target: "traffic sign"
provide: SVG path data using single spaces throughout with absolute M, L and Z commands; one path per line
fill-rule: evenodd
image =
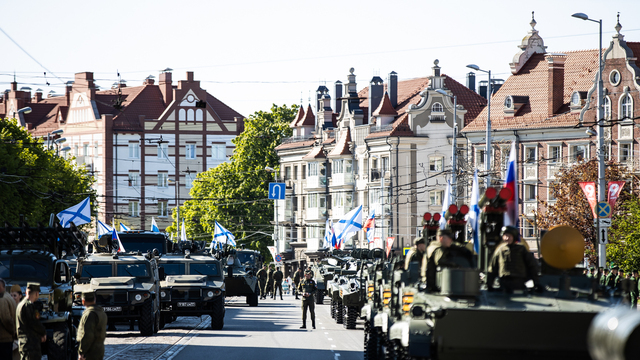
M 600 243 L 603 244 L 607 244 L 608 242 L 608 228 L 601 228 L 600 231 L 601 236 L 600 237 Z
M 598 219 L 599 224 L 597 225 L 601 228 L 606 228 L 611 227 L 612 220 L 610 219 L 612 218 L 602 218 Z
M 268 196 L 269 199 L 278 200 L 284 200 L 285 198 L 285 192 L 286 188 L 285 183 L 269 183 L 269 187 Z
M 605 201 L 602 201 L 597 204 L 597 211 L 596 211 L 599 218 L 606 218 L 610 217 L 611 213 L 611 207 L 609 203 Z
M 282 262 L 282 256 L 279 254 L 278 253 L 275 257 L 275 262 L 279 263 Z
M 410 249 L 409 247 L 404 247 L 403 250 L 403 254 L 405 257 Z

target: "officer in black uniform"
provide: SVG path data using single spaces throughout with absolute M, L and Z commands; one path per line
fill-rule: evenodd
M 299 283 L 298 290 L 302 297 L 302 317 L 303 325 L 299 328 L 306 329 L 306 324 L 307 308 L 309 311 L 312 322 L 312 328 L 316 330 L 315 321 L 315 304 L 314 295 L 317 290 L 316 282 L 312 279 L 313 273 L 310 269 L 305 272 L 305 278 Z

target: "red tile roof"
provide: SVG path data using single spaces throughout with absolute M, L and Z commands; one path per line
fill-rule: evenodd
M 397 116 L 398 114 L 397 112 L 392 105 L 388 95 L 389 94 L 385 92 L 382 102 L 380 104 L 373 114 L 375 116 L 384 115 L 388 115 Z
M 315 127 L 315 117 L 312 110 L 311 105 L 308 105 L 307 112 L 306 110 L 304 118 L 297 123 L 297 127 L 304 126 L 311 126 Z
M 323 151 L 322 152 L 323 148 L 322 146 L 317 146 L 312 149 L 309 153 L 302 158 L 303 160 L 316 159 L 321 159 L 326 158 Z
M 340 138 L 335 146 L 328 155 L 328 157 L 337 157 L 345 155 L 350 155 L 353 153 L 349 149 L 349 144 L 351 141 L 350 129 L 346 127 L 345 131 L 346 130 Z
M 292 122 L 290 123 L 290 127 L 296 127 L 298 122 L 300 122 L 304 117 L 304 110 L 302 106 L 300 106 L 296 115 Z
M 300 141 L 295 141 L 284 143 L 279 145 L 274 149 L 279 150 L 283 150 L 300 148 L 309 147 L 313 146 L 315 143 L 315 139 L 310 139 L 312 140 Z

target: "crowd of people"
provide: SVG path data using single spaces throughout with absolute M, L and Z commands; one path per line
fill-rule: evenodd
M 606 294 L 616 296 L 621 296 L 624 303 L 630 304 L 632 309 L 637 309 L 638 300 L 640 296 L 640 279 L 638 270 L 623 270 L 616 266 L 609 268 L 598 268 L 592 267 L 583 271 L 587 277 L 597 279 L 601 291 Z

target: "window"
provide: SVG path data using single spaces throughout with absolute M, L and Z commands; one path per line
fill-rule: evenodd
M 560 162 L 561 156 L 560 146 L 549 146 L 549 151 L 548 162 L 554 164 Z
M 510 109 L 513 107 L 513 101 L 511 96 L 507 96 L 506 98 L 505 96 L 504 106 L 505 108 Z
M 353 161 L 351 160 L 346 160 L 344 161 L 345 169 L 344 167 L 345 173 L 349 174 L 352 173 L 353 169 Z
M 614 70 L 610 72 L 609 79 L 610 83 L 615 86 L 617 86 L 620 82 L 620 74 L 617 69 L 616 71 L 614 68 Z
M 301 177 L 303 180 L 306 179 L 306 165 L 302 165 L 301 172 Z
M 222 160 L 226 159 L 226 145 L 224 144 L 213 144 L 212 147 L 212 158 L 216 159 L 220 159 Z
M 586 145 L 575 145 L 571 146 L 571 157 L 573 162 L 578 162 L 583 161 L 586 157 Z
M 377 158 L 373 158 L 371 162 L 371 169 L 378 169 L 378 160 Z
M 317 208 L 318 202 L 318 194 L 316 193 L 312 194 L 309 194 L 307 195 L 308 199 L 307 204 L 308 208 Z
M 432 106 L 431 111 L 434 112 L 440 113 L 443 112 L 443 108 L 442 104 L 438 103 L 434 103 Z
M 548 185 L 548 201 L 554 201 L 556 200 L 555 193 L 555 183 L 549 182 Z
M 433 156 L 429 158 L 429 170 L 431 171 L 435 171 L 442 172 L 443 170 L 443 166 L 444 158 L 442 157 L 437 157 Z
M 297 180 L 298 176 L 298 166 L 294 166 L 293 169 L 293 180 Z
M 310 177 L 318 176 L 318 162 L 310 162 L 307 168 L 309 178 Z
M 607 96 L 605 96 L 604 101 L 604 119 L 607 120 L 611 120 L 611 101 L 609 97 Z
M 158 172 L 157 179 L 158 179 L 157 186 L 165 188 L 168 187 L 168 173 L 166 172 Z
M 522 219 L 525 221 L 521 221 L 521 222 L 523 226 L 523 233 L 522 233 L 524 238 L 528 238 L 535 237 L 535 229 L 533 225 L 533 219 Z
M 138 142 L 129 142 L 129 158 L 134 159 L 138 159 L 139 157 L 139 146 Z
M 579 92 L 575 91 L 576 92 L 573 92 L 571 99 L 571 104 L 574 105 L 579 105 L 580 103 L 580 96 Z
M 352 195 L 351 193 L 341 192 L 337 192 L 332 195 L 333 207 L 347 208 L 351 208 L 352 206 Z
M 160 143 L 159 142 L 157 149 L 158 150 L 157 157 L 159 159 L 168 159 L 168 143 L 164 142 Z
M 633 106 L 631 95 L 627 94 L 622 97 L 621 102 L 621 119 L 623 119 L 632 118 Z
M 310 239 L 314 239 L 318 238 L 319 228 L 314 225 L 307 225 L 306 230 L 306 237 Z
M 185 147 L 185 155 L 186 159 L 195 159 L 196 157 L 196 145 L 194 144 L 186 144 Z
M 136 171 L 130 171 L 129 174 L 128 181 L 128 185 L 131 187 L 137 187 L 138 185 L 139 173 Z
M 158 216 L 161 217 L 168 217 L 168 202 L 166 201 L 159 201 L 158 204 Z
M 619 159 L 620 163 L 625 163 L 631 160 L 631 144 L 627 143 L 623 143 L 619 145 Z
M 434 191 L 430 191 L 429 196 L 430 194 L 430 205 L 442 205 L 442 197 L 443 191 L 437 190 L 432 190 Z
M 185 176 L 185 186 L 188 190 L 189 189 L 193 187 L 193 181 L 196 179 L 197 175 L 195 172 L 193 173 L 186 173 Z
M 139 202 L 137 201 L 129 201 L 129 216 L 134 217 L 138 217 L 139 215 Z
M 526 201 L 535 201 L 536 199 L 536 185 L 526 184 L 524 190 L 525 190 L 524 199 Z
M 501 147 L 501 161 L 502 169 L 505 170 L 506 170 L 509 160 L 510 152 L 511 148 L 510 146 L 508 147 Z
M 284 170 L 285 170 L 284 179 L 286 180 L 290 180 L 291 178 L 291 168 L 290 166 L 286 166 Z
M 74 156 L 77 158 L 79 155 L 79 146 L 77 145 L 75 145 L 74 150 Z
M 484 166 L 485 162 L 485 150 L 476 150 L 476 166 L 481 167 L 479 166 Z
M 83 147 L 83 156 L 89 156 L 89 144 L 84 144 Z
M 536 148 L 534 147 L 529 147 L 525 148 L 525 154 L 526 158 L 525 158 L 527 163 L 534 163 L 536 160 Z
M 387 171 L 389 170 L 389 157 L 381 157 L 382 168 L 381 170 L 386 172 Z
M 342 174 L 344 171 L 344 161 L 341 159 L 336 159 L 338 160 L 333 160 L 333 162 L 332 167 L 333 165 L 332 172 L 334 174 Z

